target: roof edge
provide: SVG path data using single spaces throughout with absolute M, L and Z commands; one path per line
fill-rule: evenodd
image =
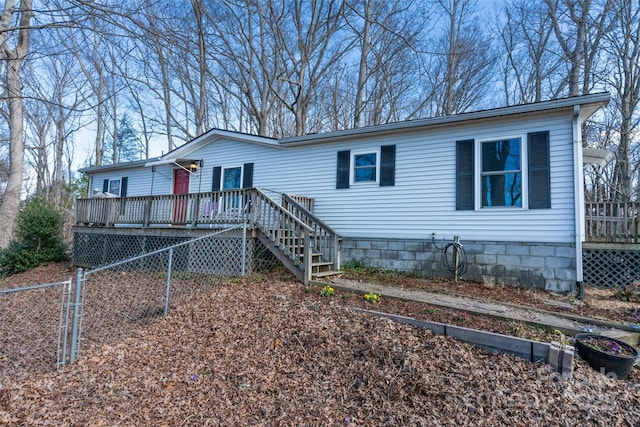
M 608 103 L 611 96 L 607 91 L 599 93 L 551 100 L 476 111 L 452 115 L 390 123 L 386 124 L 331 132 L 292 137 L 279 140 L 280 144 L 284 146 L 302 145 L 355 136 L 362 136 L 374 133 L 381 133 L 425 127 L 444 125 L 470 121 L 514 115 L 556 110 L 586 105 L 594 106 L 593 112 Z
M 118 163 L 107 165 L 96 165 L 82 168 L 78 169 L 78 172 L 83 173 L 89 173 L 116 170 L 131 168 L 140 166 L 144 166 L 146 163 L 155 161 L 160 160 L 161 156 L 156 157 L 128 162 Z

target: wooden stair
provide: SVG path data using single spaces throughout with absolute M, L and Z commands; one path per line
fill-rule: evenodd
M 295 274 L 297 278 L 306 284 L 310 281 L 318 281 L 334 275 L 339 274 L 339 236 L 325 224 L 305 208 L 287 195 L 282 195 L 286 208 L 264 194 L 260 190 L 256 190 L 256 198 L 252 202 L 255 207 L 254 220 L 257 237 L 285 266 Z

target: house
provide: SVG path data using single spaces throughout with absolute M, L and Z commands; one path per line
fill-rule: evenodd
M 80 209 L 76 227 L 89 227 L 104 223 L 109 226 L 151 228 L 152 224 L 201 228 L 218 217 L 242 215 L 259 209 L 246 192 L 251 188 L 279 203 L 280 194 L 293 196 L 310 210 L 305 215 L 311 216 L 340 238 L 332 262 L 355 260 L 385 269 L 413 272 L 426 277 L 448 275 L 441 263 L 441 244 L 460 238 L 468 266 L 464 278 L 568 292 L 582 281 L 582 243 L 584 239 L 583 161 L 581 128 L 586 119 L 609 101 L 609 93 L 589 95 L 377 126 L 279 139 L 214 129 L 157 159 L 81 169 L 90 179 L 90 189 L 115 194 L 122 202 L 118 217 L 96 221 L 88 218 L 87 208 Z M 169 197 L 164 222 L 151 219 L 151 208 L 147 208 L 145 220 L 127 220 L 127 210 L 137 199 Z M 279 218 L 289 209 L 270 205 Z

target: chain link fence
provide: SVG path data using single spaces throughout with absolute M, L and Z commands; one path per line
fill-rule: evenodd
M 24 373 L 34 369 L 49 369 L 77 359 L 82 351 L 119 341 L 143 332 L 149 324 L 164 316 L 174 307 L 187 303 L 212 290 L 226 279 L 247 274 L 256 267 L 269 268 L 277 263 L 266 248 L 247 238 L 247 229 L 242 226 L 220 231 L 87 271 L 78 268 L 74 285 L 73 281 L 15 289 L 0 290 L 0 331 L 2 338 L 0 353 L 0 375 L 12 372 Z
M 79 281 L 82 286 L 76 298 L 82 307 L 82 314 L 77 320 L 78 338 L 71 336 L 71 362 L 78 356 L 81 349 L 85 350 L 108 343 L 117 342 L 141 332 L 150 323 L 166 315 L 172 307 L 188 303 L 203 293 L 211 291 L 226 278 L 244 275 L 248 272 L 247 258 L 248 247 L 245 227 L 236 227 L 197 238 L 109 265 L 84 272 Z
M 4 379 L 13 374 L 35 372 L 50 369 L 64 363 L 68 351 L 66 337 L 69 331 L 70 305 L 70 298 L 72 287 L 72 280 L 67 281 L 12 289 L 0 289 L 0 374 Z

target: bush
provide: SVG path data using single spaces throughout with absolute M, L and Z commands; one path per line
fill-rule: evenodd
M 51 204 L 40 198 L 35 198 L 26 202 L 24 208 L 19 215 L 17 232 L 18 240 L 11 243 L 8 248 L 0 252 L 0 268 L 5 276 L 29 270 L 45 262 L 66 260 L 66 248 L 63 242 L 62 235 L 63 222 L 62 217 Z

